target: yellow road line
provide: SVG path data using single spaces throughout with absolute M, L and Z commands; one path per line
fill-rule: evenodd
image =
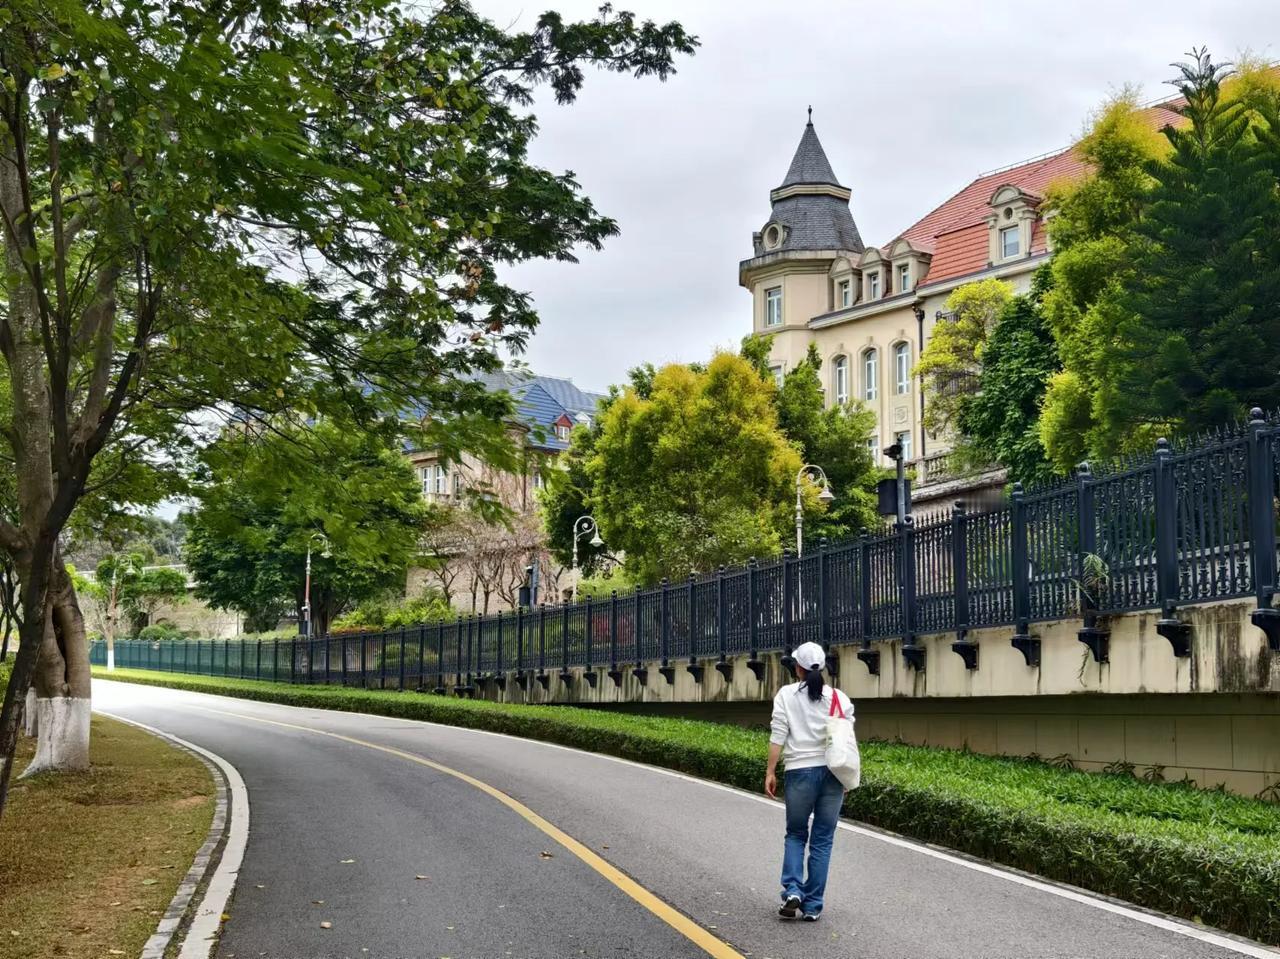
M 651 913 L 688 939 L 714 959 L 744 959 L 742 954 L 678 911 L 585 845 L 572 837 L 508 794 L 467 774 L 423 757 L 391 747 L 320 729 L 257 717 L 232 711 L 189 705 L 193 709 L 316 734 L 379 751 L 432 769 L 460 780 L 480 790 L 511 809 L 574 855 Z

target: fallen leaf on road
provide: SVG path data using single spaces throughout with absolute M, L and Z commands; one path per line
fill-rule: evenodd
M 324 904 L 324 900 L 312 900 L 312 904 L 314 904 L 319 905 Z
M 415 875 L 415 880 L 427 880 L 431 877 L 424 875 L 419 875 Z
M 325 929 L 332 929 L 332 923 L 328 921 L 324 921 L 320 923 L 320 928 Z
M 356 861 L 353 859 L 344 859 L 339 861 L 342 864 L 351 864 Z
M 540 859 L 549 859 L 553 858 L 553 854 L 545 850 L 540 853 Z
M 264 889 L 266 885 L 262 884 L 257 884 L 256 883 L 255 888 L 260 889 Z
M 602 849 L 609 849 L 610 847 L 609 845 L 605 844 L 603 846 L 602 844 Z

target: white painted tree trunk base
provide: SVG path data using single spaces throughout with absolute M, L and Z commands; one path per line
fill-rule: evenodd
M 37 700 L 35 688 L 30 686 L 26 695 L 23 717 L 25 734 L 29 737 L 35 737 L 37 733 L 38 721 L 36 704 Z
M 107 656 L 106 669 L 109 671 L 113 671 L 115 667 L 114 647 L 107 650 Z
M 21 778 L 48 771 L 83 771 L 89 768 L 89 752 L 91 700 L 86 698 L 57 697 L 36 700 L 38 731 L 37 750 L 32 762 L 22 773 Z

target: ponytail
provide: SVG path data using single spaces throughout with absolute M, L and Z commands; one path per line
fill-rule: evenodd
M 808 694 L 810 700 L 816 702 L 822 699 L 824 684 L 821 668 L 815 667 L 806 670 L 804 678 L 802 682 Z

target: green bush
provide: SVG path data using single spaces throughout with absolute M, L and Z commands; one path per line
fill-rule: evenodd
M 331 625 L 331 631 L 335 633 L 394 629 L 428 623 L 455 620 L 456 614 L 440 592 L 428 588 L 422 595 L 412 598 L 371 600 L 360 604 L 354 609 L 336 618 Z
M 12 652 L 9 657 L 0 662 L 0 701 L 1 703 L 6 692 L 12 670 L 13 658 Z
M 1172 784 L 1058 769 L 1037 761 L 983 756 L 965 752 L 871 742 L 863 743 L 864 787 L 846 796 L 846 815 L 925 841 L 932 842 L 1268 942 L 1280 941 L 1280 805 Z M 111 678 L 306 707 L 364 712 L 495 731 L 626 757 L 759 792 L 767 738 L 761 731 L 697 721 L 566 707 L 525 706 L 368 690 L 305 686 L 116 670 Z
M 137 639 L 149 642 L 182 640 L 188 638 L 185 632 L 172 624 L 164 623 L 159 623 L 146 626 L 138 632 Z

